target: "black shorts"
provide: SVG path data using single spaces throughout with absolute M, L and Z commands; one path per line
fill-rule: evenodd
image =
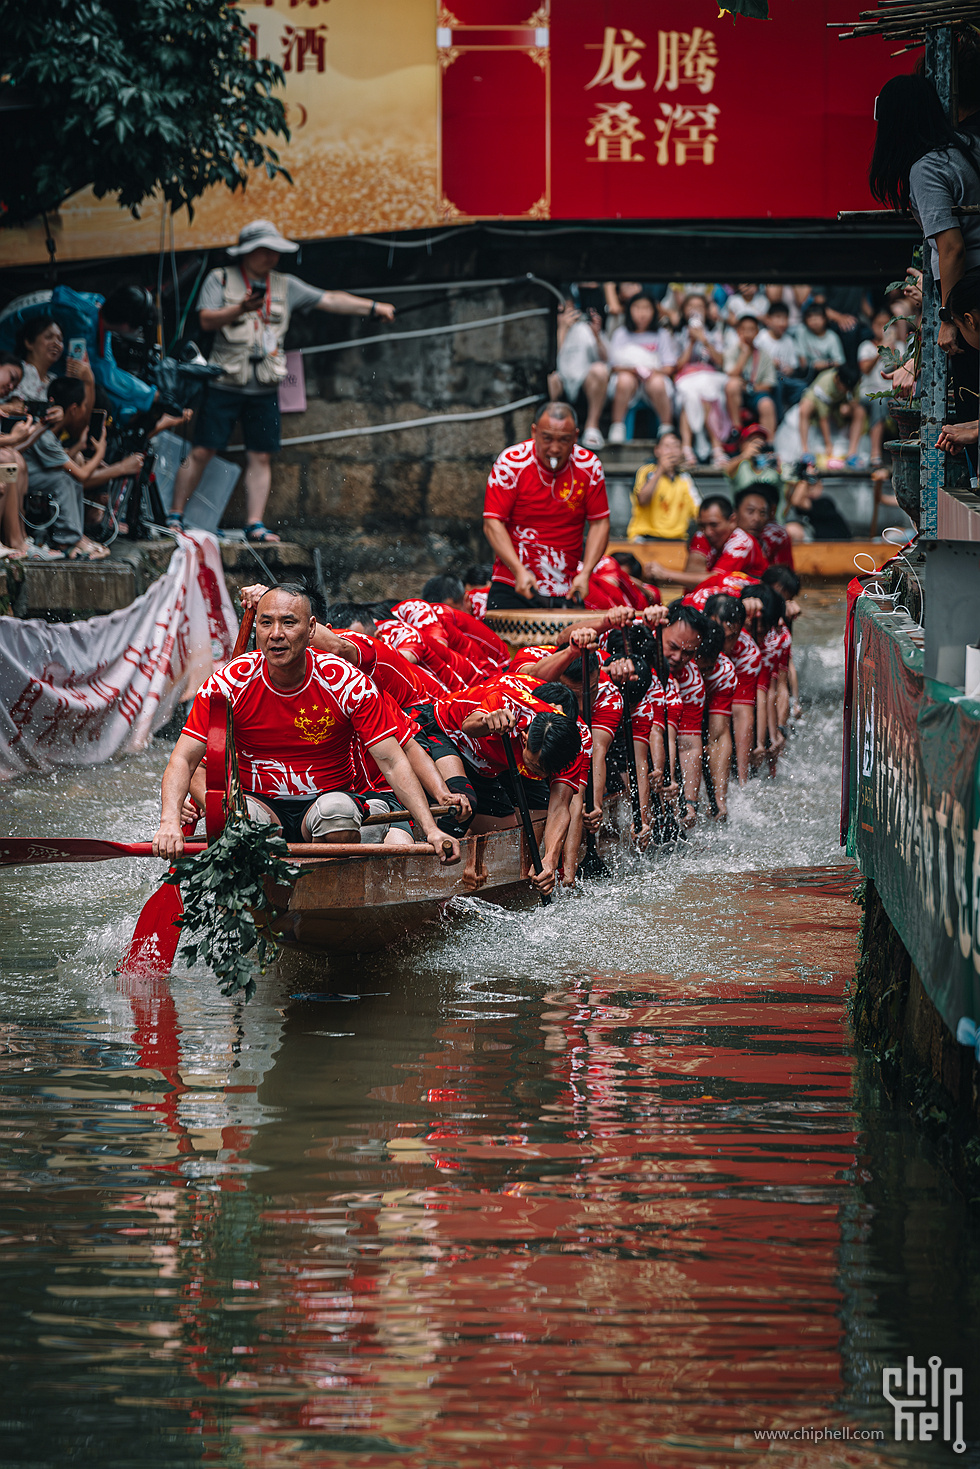
M 431 703 L 423 703 L 412 706 L 407 712 L 414 717 L 419 726 L 419 734 L 415 736 L 417 742 L 426 753 L 435 761 L 446 756 L 461 758 L 460 750 L 442 729 L 435 717 Z
M 514 815 L 517 808 L 516 796 L 509 771 L 502 772 L 498 777 L 489 777 L 478 772 L 464 759 L 467 776 L 473 791 L 474 810 L 480 815 L 498 818 Z M 547 809 L 549 798 L 549 787 L 547 782 L 518 777 L 522 782 L 530 811 Z
M 491 581 L 487 599 L 486 611 L 507 610 L 522 610 L 558 608 L 562 609 L 576 605 L 563 596 L 548 596 L 538 593 L 529 600 L 519 595 L 513 587 L 498 581 Z
M 302 822 L 306 813 L 319 796 L 275 797 L 250 791 L 248 795 L 268 808 L 275 815 L 281 826 L 284 839 L 289 843 L 300 843 L 309 839 L 302 835 Z M 358 804 L 362 818 L 369 813 L 365 797 L 351 792 L 343 792 Z

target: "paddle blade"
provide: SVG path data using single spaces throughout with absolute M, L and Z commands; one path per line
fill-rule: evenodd
M 145 904 L 139 916 L 129 948 L 120 967 L 125 972 L 138 970 L 166 973 L 171 969 L 179 943 L 180 931 L 177 922 L 184 910 L 179 885 L 164 882 Z
M 587 847 L 586 853 L 577 874 L 580 879 L 589 880 L 599 880 L 608 879 L 611 874 L 609 868 L 599 856 L 595 849 L 591 847 Z

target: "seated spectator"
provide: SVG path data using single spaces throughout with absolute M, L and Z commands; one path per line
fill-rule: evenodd
M 800 403 L 799 427 L 802 455 L 807 457 L 810 421 L 816 417 L 823 437 L 829 469 L 850 468 L 854 469 L 863 467 L 859 449 L 867 420 L 867 412 L 856 396 L 859 379 L 857 369 L 844 365 L 821 372 L 805 392 Z M 831 424 L 849 428 L 849 449 L 847 459 L 843 463 L 834 456 Z
M 678 340 L 679 352 L 674 382 L 680 409 L 680 431 L 684 460 L 690 467 L 711 455 L 715 466 L 724 465 L 726 457 L 722 441 L 712 420 L 713 412 L 718 413 L 725 400 L 724 344 L 722 328 L 708 326 L 708 301 L 703 295 L 691 293 L 683 300 L 682 313 L 685 324 Z
M 51 315 L 34 315 L 24 322 L 17 336 L 16 349 L 23 364 L 18 396 L 25 404 L 47 401 L 49 384 L 54 380 L 53 368 L 64 352 L 64 341 L 61 330 Z
M 828 368 L 845 364 L 845 357 L 843 346 L 839 336 L 829 328 L 825 307 L 819 301 L 809 300 L 804 308 L 802 324 L 794 331 L 795 343 L 808 380 Z
M 726 398 L 729 416 L 734 426 L 740 429 L 744 410 L 757 419 L 770 438 L 775 434 L 777 423 L 775 401 L 773 395 L 776 384 L 776 370 L 771 358 L 755 344 L 760 329 L 757 318 L 749 313 L 740 317 L 736 327 L 737 341 L 725 354 L 725 368 L 728 375 Z
M 75 376 L 82 365 L 91 370 L 93 384 L 89 407 L 94 403 L 94 386 L 98 385 L 109 395 L 115 415 L 122 421 L 152 408 L 157 397 L 156 387 L 119 368 L 114 359 L 112 337 L 133 338 L 147 330 L 155 318 L 147 293 L 133 286 L 119 287 L 107 297 L 76 291 L 60 284 L 50 294 L 44 306 L 45 318 L 57 325 L 62 341 L 62 350 L 54 364 L 63 359 L 64 342 L 79 338 L 85 340 L 88 364 L 78 364 L 74 359 L 63 360 L 64 375 Z M 37 298 L 32 296 L 19 308 L 16 301 L 5 310 L 0 329 L 0 347 L 12 343 L 33 316 L 37 316 Z
M 736 327 L 740 319 L 747 314 L 761 321 L 767 314 L 770 303 L 764 291 L 756 284 L 740 284 L 729 298 L 724 315 L 728 325 Z
M 28 556 L 32 544 L 24 534 L 21 518 L 21 506 L 26 487 L 26 468 L 21 450 L 37 430 L 32 418 L 26 417 L 23 421 L 11 426 L 10 431 L 0 435 L 0 560 L 24 558 Z M 3 399 L 17 389 L 23 370 L 19 359 L 8 353 L 0 352 L 0 418 L 21 417 L 3 404 Z
M 106 445 L 105 427 L 90 459 L 82 460 L 80 447 L 73 458 L 51 428 L 47 428 L 25 451 L 30 496 L 49 497 L 54 502 L 55 518 L 46 531 L 52 550 L 71 560 L 101 560 L 109 555 L 108 548 L 97 544 L 84 534 L 83 488 L 103 462 Z M 68 417 L 64 409 L 73 410 L 72 422 L 77 428 L 84 413 L 85 389 L 77 380 L 63 378 L 53 381 L 51 389 L 53 400 L 60 411 L 59 425 L 64 420 L 67 429 Z M 78 441 L 82 448 L 88 446 L 87 426 Z
M 769 355 L 777 370 L 776 395 L 777 416 L 781 420 L 787 409 L 798 403 L 807 384 L 807 377 L 794 339 L 789 328 L 790 315 L 788 306 L 782 301 L 771 302 L 763 327 L 755 340 L 758 347 Z
M 787 497 L 786 529 L 792 541 L 796 543 L 817 540 L 851 540 L 851 530 L 831 498 L 825 494 L 821 478 L 812 465 L 802 459 L 796 467 L 796 477 Z
M 627 533 L 630 540 L 686 540 L 691 522 L 696 518 L 700 497 L 688 475 L 680 471 L 681 444 L 673 430 L 668 429 L 659 436 L 656 451 L 656 463 L 641 466 L 637 472 L 631 496 L 633 511 Z
M 609 378 L 606 344 L 602 334 L 602 320 L 595 308 L 585 317 L 578 311 L 572 298 L 568 297 L 558 312 L 557 329 L 557 370 L 548 377 L 549 394 L 552 401 L 565 400 L 578 408 L 581 396 L 585 399 L 586 416 L 581 441 L 586 448 L 601 449 L 605 443 L 598 424 L 606 401 Z
M 630 300 L 644 291 L 640 282 L 605 282 L 604 291 L 606 307 L 606 315 L 605 324 L 607 335 L 611 336 L 614 331 L 625 324 L 626 308 Z
M 637 394 L 641 393 L 654 409 L 662 427 L 672 422 L 672 375 L 678 358 L 673 336 L 668 328 L 659 325 L 658 307 L 650 296 L 642 292 L 630 298 L 626 307 L 624 324 L 613 332 L 609 348 L 609 362 L 616 380 L 609 440 L 612 444 L 626 442 L 625 420 L 627 411 Z
M 846 360 L 851 366 L 856 365 L 858 348 L 861 342 L 869 338 L 872 307 L 865 288 L 861 286 L 837 286 L 829 288 L 813 286 L 812 297 L 823 304 L 830 328 L 840 337 Z

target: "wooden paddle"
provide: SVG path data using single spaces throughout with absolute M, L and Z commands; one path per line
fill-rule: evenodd
M 128 949 L 121 966 L 123 971 L 150 966 L 168 973 L 175 958 L 180 936 L 179 919 L 184 911 L 179 885 L 164 882 L 148 900 L 141 911 Z M 249 607 L 244 612 L 232 654 L 233 660 L 246 651 L 255 617 L 255 607 Z M 212 792 L 208 790 L 208 836 L 212 836 L 213 817 L 211 807 Z M 185 845 L 185 853 L 206 848 L 206 843 Z M 191 823 L 182 830 L 186 838 L 194 828 Z
M 610 870 L 598 854 L 596 847 L 596 834 L 588 830 L 586 834 L 586 853 L 583 861 L 578 868 L 577 875 L 580 879 L 598 880 L 610 877 Z M 588 665 L 588 650 L 579 649 L 582 672 L 582 719 L 592 735 L 592 693 Z M 594 808 L 595 795 L 594 790 L 593 765 L 590 757 L 588 768 L 585 795 L 586 808 L 590 811 Z
M 624 691 L 623 698 L 624 706 L 621 724 L 626 751 L 627 766 L 632 812 L 632 818 L 635 837 L 637 839 L 643 825 L 642 808 L 635 751 L 633 741 L 632 712 Z
M 670 768 L 669 741 L 667 709 L 667 697 L 669 677 L 669 671 L 663 648 L 663 637 L 662 626 L 658 626 L 655 633 L 657 654 L 657 665 L 655 670 L 664 692 L 663 721 L 663 731 L 665 760 L 664 771 L 668 782 L 673 778 Z M 665 798 L 658 793 L 656 800 L 658 811 L 658 830 L 654 838 L 660 844 L 675 845 L 681 832 L 675 810 Z
M 521 776 L 517 764 L 510 736 L 504 731 L 502 737 L 509 772 L 514 786 L 518 810 L 532 866 L 539 875 L 543 869 L 539 849 Z M 551 903 L 551 895 L 542 893 L 539 898 L 543 907 Z

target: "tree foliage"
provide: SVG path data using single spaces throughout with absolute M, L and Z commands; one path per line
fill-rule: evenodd
M 15 225 L 57 208 L 74 192 L 91 186 L 98 197 L 115 194 L 134 213 L 152 194 L 165 199 L 172 209 L 187 208 L 210 186 L 244 187 L 251 168 L 289 177 L 263 135 L 287 136 L 283 103 L 272 93 L 284 80 L 277 64 L 249 57 L 249 30 L 241 13 L 227 0 L 24 0 L 4 7 L 3 39 L 0 45 L 0 104 L 10 122 L 0 195 L 2 222 Z

